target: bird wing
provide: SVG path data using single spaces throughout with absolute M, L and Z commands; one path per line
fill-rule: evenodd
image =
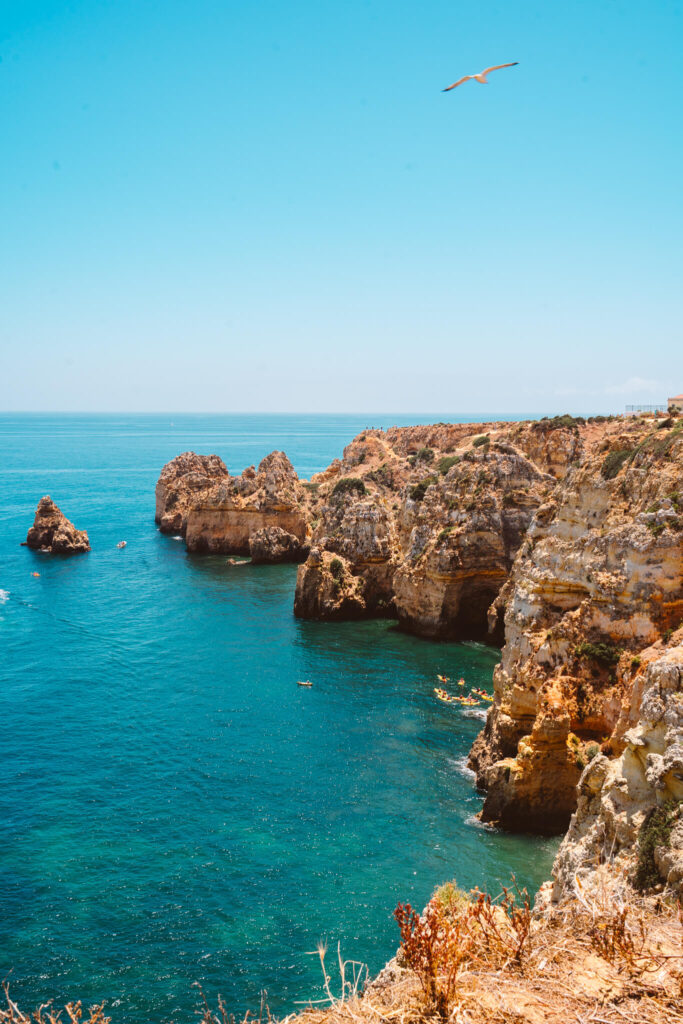
M 480 73 L 484 76 L 493 71 L 496 70 L 517 65 L 520 62 L 512 62 L 503 64 L 489 67 Z
M 450 85 L 441 91 L 449 91 L 460 85 L 466 81 L 469 80 L 474 76 L 471 75 L 466 75 L 454 83 Z

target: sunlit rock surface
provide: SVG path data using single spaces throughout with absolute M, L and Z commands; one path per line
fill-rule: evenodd
M 90 551 L 89 537 L 86 531 L 76 529 L 49 496 L 44 496 L 38 504 L 33 526 L 29 529 L 25 543 L 28 547 L 53 553 L 69 554 L 82 553 Z

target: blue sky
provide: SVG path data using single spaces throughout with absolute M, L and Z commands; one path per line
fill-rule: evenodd
M 489 412 L 619 411 L 627 401 L 653 402 L 683 390 L 683 132 L 683 3 L 663 0 L 571 0 L 567 3 L 469 0 L 349 0 L 334 4 L 319 0 L 73 0 L 0 0 L 0 410 L 119 410 Z M 440 90 L 462 74 L 513 59 L 520 65 L 445 94 Z

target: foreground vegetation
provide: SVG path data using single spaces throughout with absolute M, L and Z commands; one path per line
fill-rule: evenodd
M 496 900 L 478 891 L 463 893 L 453 884 L 439 888 L 421 915 L 401 903 L 395 911 L 401 942 L 397 955 L 375 980 L 364 986 L 366 975 L 361 965 L 338 956 L 339 979 L 334 983 L 326 965 L 326 946 L 318 947 L 326 995 L 322 1002 L 284 1019 L 280 1024 L 417 1024 L 421 1022 L 469 1024 L 683 1024 L 683 912 L 680 902 L 666 891 L 642 896 L 633 889 L 624 874 L 607 867 L 598 869 L 583 883 L 576 879 L 574 894 L 555 907 L 541 895 L 539 908 L 532 910 L 525 890 L 505 889 Z M 0 1024 L 111 1024 L 102 1005 L 84 1011 L 80 1003 L 70 1003 L 61 1013 L 47 1003 L 29 1015 L 18 1008 L 5 985 L 6 1006 L 0 1009 Z M 235 1024 L 220 997 L 216 1009 L 204 1001 L 199 1024 Z M 264 1000 L 257 1015 L 246 1014 L 245 1022 L 273 1022 Z

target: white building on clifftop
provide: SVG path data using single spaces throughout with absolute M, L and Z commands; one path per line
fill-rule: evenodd
M 670 397 L 668 399 L 668 407 L 671 408 L 672 407 L 679 411 L 683 411 L 683 393 L 676 396 Z

